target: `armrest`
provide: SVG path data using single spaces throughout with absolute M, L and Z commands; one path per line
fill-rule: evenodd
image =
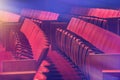
M 35 71 L 22 71 L 18 72 L 1 72 L 0 75 L 12 75 L 17 74 L 15 75 L 20 74 L 35 74 L 37 72 Z
M 0 75 L 0 79 L 5 80 L 33 80 L 34 76 L 36 72 L 37 71 L 22 71 L 20 72 L 1 72 Z
M 103 80 L 120 80 L 120 69 L 118 70 L 102 70 L 103 76 Z
M 112 54 L 106 53 L 104 54 L 92 54 L 87 56 L 86 65 L 86 70 L 89 75 L 90 75 L 90 79 L 92 80 L 103 80 L 103 75 L 102 70 L 120 70 L 120 54 Z M 96 75 L 97 75 L 99 75 L 97 79 L 96 79 Z M 105 79 L 108 80 L 110 79 Z M 114 80 L 116 79 L 111 79 Z M 93 74 L 97 74 L 95 75 Z
M 103 73 L 120 73 L 120 70 L 102 70 Z
M 36 60 L 32 59 L 28 59 L 30 60 L 15 60 L 3 61 L 1 67 L 2 65 L 2 72 L 11 72 L 24 71 L 36 71 L 37 69 L 37 64 Z
M 103 54 L 90 54 L 87 59 L 87 60 L 90 64 L 91 65 L 95 67 L 100 67 L 101 66 L 104 70 L 108 70 L 106 69 L 111 70 L 115 69 L 116 71 L 116 69 L 119 70 L 120 68 L 120 63 L 119 65 L 120 58 L 120 54 L 114 54 L 116 53 L 110 54 L 112 53 L 108 54 L 110 53 L 107 53 Z

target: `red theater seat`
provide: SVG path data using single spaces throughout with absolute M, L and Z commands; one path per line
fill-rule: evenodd
M 33 80 L 33 78 L 35 74 L 37 69 L 41 63 L 43 59 L 47 56 L 49 45 L 46 37 L 42 30 L 34 23 L 28 19 L 25 19 L 22 26 L 21 27 L 20 31 L 14 31 L 14 35 L 11 35 L 16 37 L 14 37 L 15 39 L 15 47 L 17 51 L 16 53 L 15 51 L 15 56 L 18 56 L 14 58 L 18 59 L 20 60 L 16 60 L 10 61 L 12 60 L 6 61 L 5 61 L 1 64 L 2 68 L 2 72 L 0 74 L 0 78 L 3 78 L 3 80 L 10 80 L 8 79 L 12 80 L 19 79 L 26 80 L 30 79 L 28 80 Z M 24 39 L 26 38 L 28 41 L 28 42 Z M 28 47 L 28 46 L 29 43 L 29 46 L 32 46 L 30 47 Z M 32 48 L 32 52 L 31 50 Z M 15 65 L 16 65 L 15 67 L 14 65 Z M 13 69 L 13 65 L 14 67 Z
M 24 9 L 21 11 L 21 15 L 25 16 L 26 17 L 37 19 L 42 20 L 57 20 L 59 15 L 58 13 L 51 12 L 47 11 L 43 11 L 30 9 Z
M 48 45 L 46 43 L 48 42 L 44 39 L 46 39 L 43 32 L 41 30 L 38 26 L 28 19 L 25 19 L 23 24 L 21 30 L 26 36 L 28 40 L 31 45 L 32 50 L 34 55 L 34 59 L 36 59 L 37 60 L 39 56 L 38 57 L 39 53 L 41 53 L 42 49 L 46 47 Z M 32 28 L 28 28 L 28 26 L 30 27 Z M 29 22 L 29 26 L 28 24 Z
M 116 35 L 111 32 L 110 32 L 99 27 L 93 24 L 89 23 L 86 22 L 80 19 L 74 18 L 72 18 L 69 24 L 67 29 L 79 35 L 85 39 L 90 42 L 95 46 L 101 50 L 105 51 L 103 52 L 112 53 L 118 53 L 119 51 L 117 48 L 119 41 L 116 41 L 116 43 L 113 41 L 119 38 L 120 37 Z M 77 19 L 78 23 L 80 20 L 80 23 L 74 27 L 73 27 L 75 24 Z M 77 28 L 75 29 L 79 31 L 74 31 L 74 28 L 77 27 Z M 111 39 L 113 38 L 114 36 L 114 39 Z M 109 41 L 106 40 L 110 39 L 109 40 Z M 112 38 L 111 37 L 112 35 Z M 115 47 L 112 47 L 113 46 Z

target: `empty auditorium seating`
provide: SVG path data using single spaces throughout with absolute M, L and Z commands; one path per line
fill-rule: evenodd
M 116 44 L 119 44 L 119 42 L 120 41 L 116 41 L 116 38 L 118 40 L 119 38 L 120 37 L 112 33 L 97 26 L 93 24 L 89 23 L 86 22 L 80 19 L 74 18 L 72 18 L 67 28 L 69 30 L 70 30 L 75 33 L 79 35 L 94 45 L 101 50 L 103 50 L 103 52 L 111 53 L 115 53 L 119 52 L 119 49 L 117 49 L 118 45 Z M 79 21 L 78 26 L 77 24 L 78 20 Z M 79 27 L 76 29 L 74 28 Z M 79 32 L 76 31 L 79 30 Z M 114 38 L 114 39 L 112 38 L 113 36 Z M 109 39 L 109 41 L 106 40 Z M 77 26 L 75 26 L 76 24 Z M 110 44 L 109 42 L 110 40 Z M 115 42 L 114 41 L 115 39 Z M 116 49 L 115 47 L 116 46 Z
M 29 19 L 25 19 L 23 24 L 20 30 L 26 37 L 28 40 L 32 49 L 33 55 L 35 60 L 36 59 L 37 60 L 39 56 L 37 56 L 41 53 L 42 49 L 49 47 L 47 46 L 49 45 L 45 35 L 44 34 L 42 30 L 41 32 L 41 29 L 34 23 L 30 20 Z
M 86 75 L 87 79 L 94 80 L 96 79 L 100 80 L 104 79 L 102 77 L 102 71 L 99 70 L 99 68 L 103 70 L 104 69 L 108 69 L 110 68 L 107 68 L 107 65 L 110 65 L 107 59 L 108 59 L 110 55 L 113 60 L 116 56 L 116 59 L 118 54 L 119 56 L 119 45 L 118 45 L 120 41 L 119 40 L 120 37 L 112 33 L 97 26 L 93 24 L 87 22 L 83 20 L 76 18 L 72 18 L 67 27 L 68 30 L 63 29 L 59 28 L 56 29 L 56 44 L 61 51 L 69 58 L 70 58 L 75 65 L 79 66 L 80 70 Z M 95 59 L 96 62 L 92 62 L 91 58 L 92 56 L 96 56 L 101 57 L 100 59 L 102 59 L 101 55 L 102 56 L 106 56 L 105 59 L 100 61 L 101 63 L 101 64 L 105 65 L 106 68 L 102 67 L 103 66 L 98 67 L 96 64 L 97 62 L 100 66 L 100 63 L 98 62 L 97 61 L 98 58 L 92 58 L 93 60 Z M 112 65 L 110 69 L 115 69 L 115 70 L 118 69 L 119 65 L 119 63 L 118 65 L 119 60 L 115 60 L 114 59 L 115 63 L 113 67 Z M 93 65 L 96 68 L 94 69 L 98 69 L 99 74 L 98 74 L 96 70 L 92 69 Z M 95 76 L 93 75 L 96 74 L 101 75 L 96 78 Z M 106 60 L 106 63 L 104 63 L 104 60 Z M 92 73 L 92 70 L 96 71 Z M 89 73 L 89 69 L 91 70 Z M 104 51 L 104 55 L 103 53 Z
M 120 31 L 119 30 L 119 17 L 114 17 L 116 18 L 112 17 L 114 18 L 101 18 L 97 17 L 85 16 L 79 16 L 79 18 L 89 23 L 91 23 L 97 25 L 97 26 L 109 31 L 114 33 L 118 35 L 119 35 Z M 114 27 L 113 28 L 113 26 L 114 26 Z
M 119 26 L 120 22 L 118 16 L 119 18 L 119 11 L 117 10 L 108 9 L 92 8 L 80 8 L 82 9 L 77 8 L 75 9 L 73 8 L 71 13 L 74 14 L 78 14 L 74 17 L 73 15 L 64 15 L 60 16 L 60 14 L 52 12 L 46 11 L 42 11 L 30 9 L 23 9 L 21 13 L 21 15 L 25 17 L 25 19 L 21 20 L 22 21 L 16 19 L 18 23 L 0 23 L 4 26 L 10 27 L 9 28 L 4 28 L 5 34 L 6 37 L 4 37 L 4 33 L 0 34 L 0 41 L 2 37 L 4 46 L 9 45 L 7 48 L 12 51 L 13 59 L 15 60 L 3 61 L 2 65 L 2 69 L 0 73 L 0 78 L 3 78 L 3 80 L 8 80 L 7 76 L 11 80 L 17 79 L 19 78 L 23 80 L 33 80 L 33 76 L 35 80 L 75 80 L 73 79 L 80 80 L 100 80 L 113 79 L 117 80 L 119 76 L 119 72 L 120 68 L 119 62 L 120 58 L 120 48 L 119 50 L 120 44 L 120 38 L 118 35 L 114 34 L 115 33 L 119 34 L 120 34 L 119 30 Z M 115 32 L 113 33 L 111 31 L 114 29 Z M 9 34 L 9 38 L 7 38 L 7 34 Z M 49 44 L 51 44 L 50 50 L 49 48 Z M 4 29 L 0 28 L 1 32 Z M 16 65 L 14 69 L 13 65 Z M 107 76 L 110 74 L 112 76 Z M 112 20 L 114 21 L 112 24 Z M 109 72 L 112 71 L 112 73 Z M 70 21 L 68 20 L 71 19 Z M 54 21 L 57 20 L 59 21 Z
M 61 14 L 52 12 L 39 10 L 28 9 L 24 9 L 21 11 L 21 15 L 25 17 L 30 18 L 35 22 L 38 22 L 36 21 L 40 22 L 38 20 L 42 20 L 43 21 L 48 20 L 46 21 L 51 20 L 65 21 L 69 21 L 71 18 L 72 17 L 77 15 L 63 14 Z
M 74 13 L 79 14 L 79 17 L 83 20 L 87 21 L 88 22 L 96 25 L 103 28 L 116 34 L 119 35 L 119 26 L 117 26 L 119 19 L 118 21 L 119 17 L 119 10 L 117 9 L 109 9 L 95 8 L 85 8 L 73 7 L 72 11 L 73 15 Z M 82 12 L 85 12 L 86 10 L 87 14 L 82 15 Z
M 57 28 L 56 35 L 56 42 L 59 50 L 60 49 L 64 54 L 65 52 L 65 55 L 71 59 L 73 63 L 74 63 L 80 67 L 81 71 L 85 74 L 86 72 L 85 68 L 84 68 L 86 60 L 87 55 L 92 54 L 102 54 L 102 51 L 99 50 L 93 46 L 93 45 L 79 37 L 73 33 L 67 30 L 62 30 L 64 29 Z
M 3 65 L 2 63 L 4 69 L 5 70 L 1 72 L 0 75 L 4 80 L 6 80 L 6 76 L 10 76 L 10 80 L 13 79 L 17 79 L 21 77 L 21 79 L 26 80 L 26 79 L 33 80 L 33 78 L 35 74 L 37 69 L 41 63 L 41 62 L 47 55 L 48 50 L 49 46 L 46 36 L 45 36 L 43 31 L 34 23 L 30 20 L 29 19 L 25 19 L 23 22 L 22 27 L 21 25 L 20 31 L 16 30 L 16 32 L 13 28 L 12 32 L 13 30 L 12 36 L 15 36 L 13 37 L 14 42 L 13 47 L 15 47 L 15 51 L 13 55 L 15 56 L 15 59 L 19 59 L 20 60 L 7 61 L 3 62 Z M 17 65 L 19 66 L 15 66 L 17 67 L 12 69 L 14 70 L 11 70 L 13 66 L 13 65 Z M 11 68 L 6 67 L 8 66 L 11 66 Z M 31 68 L 31 67 L 35 67 L 33 68 L 35 69 Z M 24 74 L 26 74 L 26 78 L 25 76 Z M 14 76 L 19 75 L 16 77 Z M 29 72 L 32 71 L 34 72 Z M 24 65 L 23 63 L 24 61 Z M 28 66 L 32 66 L 30 67 Z M 26 60 L 23 60 L 24 59 Z M 12 71 L 9 71 L 10 70 Z

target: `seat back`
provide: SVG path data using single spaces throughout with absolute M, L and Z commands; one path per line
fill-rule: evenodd
M 23 24 L 20 30 L 20 31 L 24 33 L 28 40 L 31 46 L 34 58 L 34 59 L 38 60 L 39 56 L 40 56 L 42 51 L 44 48 L 48 48 L 49 44 L 48 46 L 48 42 L 47 39 L 44 33 L 35 23 L 28 19 L 25 19 Z
M 91 43 L 99 49 L 103 51 L 103 52 L 110 53 L 119 53 L 120 51 L 118 48 L 120 47 L 120 45 L 117 44 L 120 44 L 120 37 L 117 35 L 109 31 L 105 30 L 102 28 L 98 27 L 98 26 L 87 22 L 77 18 L 72 18 L 67 28 L 69 30 L 84 38 L 86 40 Z
M 57 20 L 59 16 L 59 14 L 57 13 L 46 11 L 37 10 L 29 9 L 24 9 L 21 11 L 21 15 L 26 17 L 33 18 L 41 20 Z

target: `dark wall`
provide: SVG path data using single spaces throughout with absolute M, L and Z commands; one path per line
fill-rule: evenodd
M 1 9 L 8 10 L 16 12 L 20 13 L 18 12 L 20 12 L 22 8 L 29 8 L 43 10 L 54 11 L 52 12 L 66 13 L 68 11 L 69 11 L 71 5 L 67 4 L 67 3 L 55 0 L 5 0 L 4 2 L 4 6 L 6 7 L 1 7 Z
M 86 7 L 90 7 L 94 8 L 92 7 L 107 8 L 114 8 L 112 9 L 120 8 L 120 0 L 1 0 L 4 1 L 4 2 L 7 7 L 4 7 L 4 9 L 6 9 L 17 12 L 19 13 L 22 8 L 29 8 L 36 9 L 45 10 L 57 12 L 64 13 L 68 12 L 72 6 Z M 3 7 L 2 8 L 3 10 Z
M 120 0 L 61 0 L 61 1 L 74 5 L 82 6 L 87 7 L 97 7 L 110 8 L 118 8 L 119 7 L 120 9 Z

